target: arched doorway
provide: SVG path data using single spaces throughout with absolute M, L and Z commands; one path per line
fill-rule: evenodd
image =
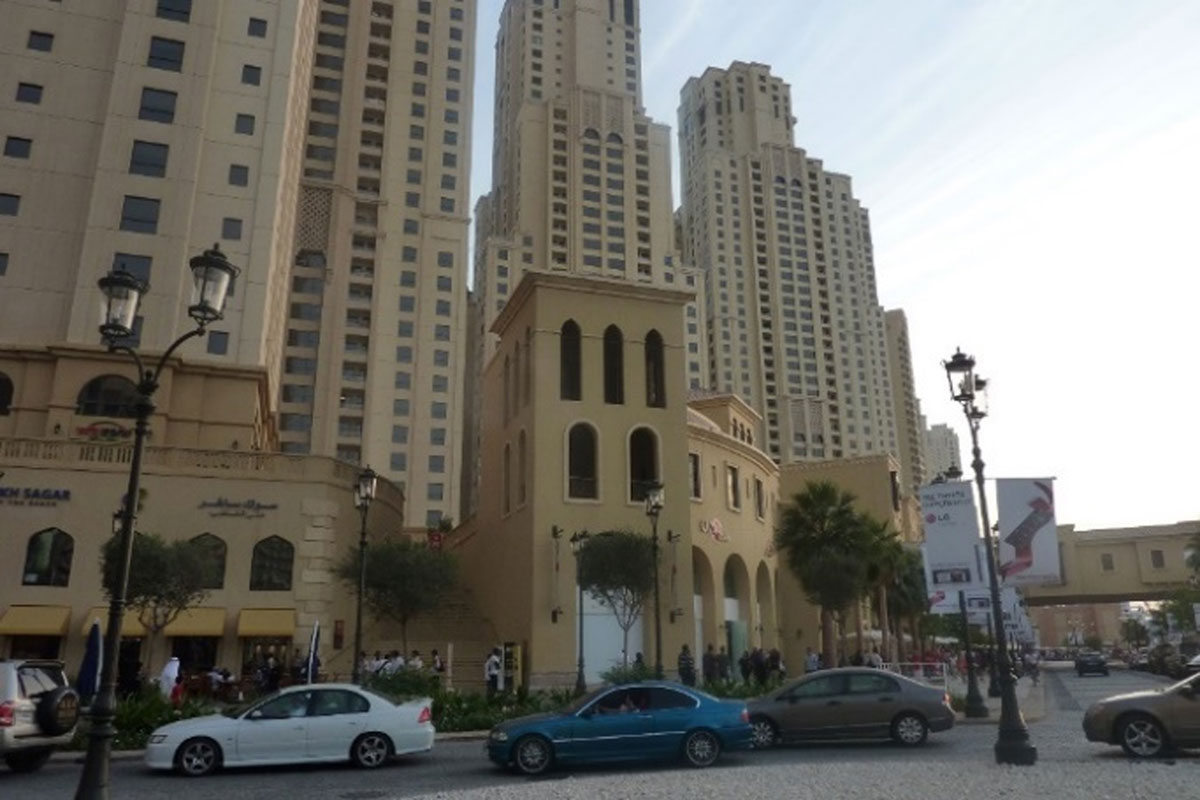
M 693 581 L 694 654 L 703 654 L 706 643 L 714 643 L 718 640 L 717 631 L 719 620 L 717 609 L 713 567 L 707 555 L 698 547 L 693 546 L 692 551 Z
M 760 562 L 756 572 L 755 591 L 757 610 L 757 639 L 759 646 L 768 649 L 779 647 L 775 605 L 775 593 L 772 584 L 770 570 L 765 562 Z
M 723 573 L 723 610 L 725 643 L 732 662 L 736 662 L 741 653 L 750 649 L 752 645 L 750 626 L 751 596 L 750 576 L 745 563 L 739 555 L 730 555 L 726 561 Z

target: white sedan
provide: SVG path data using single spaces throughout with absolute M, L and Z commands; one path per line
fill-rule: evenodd
M 150 736 L 144 762 L 152 769 L 175 769 L 186 776 L 205 776 L 221 767 L 230 767 L 350 761 L 362 768 L 378 768 L 395 755 L 429 751 L 433 745 L 435 732 L 428 697 L 399 704 L 375 693 L 350 684 L 317 684 L 289 687 L 246 706 L 232 708 L 220 714 L 183 720 L 160 727 Z

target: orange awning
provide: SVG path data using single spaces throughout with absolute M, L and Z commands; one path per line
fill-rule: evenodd
M 168 637 L 220 637 L 224 635 L 226 619 L 226 608 L 193 608 L 184 611 L 164 629 L 164 635 Z
M 247 638 L 290 637 L 294 634 L 295 622 L 295 609 L 242 609 L 239 614 L 237 634 L 239 638 Z
M 71 608 L 64 606 L 32 605 L 13 605 L 8 608 L 0 619 L 0 635 L 15 636 L 38 635 L 64 636 L 69 624 Z

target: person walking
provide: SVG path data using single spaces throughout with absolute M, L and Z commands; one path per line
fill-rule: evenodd
M 485 661 L 484 666 L 484 673 L 487 689 L 487 698 L 494 697 L 498 690 L 502 665 L 501 658 L 501 650 L 498 648 L 493 648 L 492 652 Z
M 431 652 L 431 668 L 436 673 L 444 673 L 446 669 L 446 666 L 437 649 L 433 649 Z
M 738 662 L 743 683 L 749 683 L 752 669 L 750 652 L 744 651 Z
M 702 657 L 702 674 L 705 685 L 713 683 L 717 680 L 716 657 L 714 650 L 713 645 L 709 643 Z
M 730 660 L 725 647 L 721 646 L 717 655 L 717 679 L 723 682 L 730 680 Z
M 696 676 L 694 659 L 687 645 L 683 644 L 677 660 L 677 669 L 681 682 L 688 686 L 695 686 Z

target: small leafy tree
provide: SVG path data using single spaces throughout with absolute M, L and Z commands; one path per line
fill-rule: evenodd
M 652 544 L 649 538 L 626 530 L 601 533 L 587 538 L 579 554 L 580 586 L 597 600 L 611 609 L 623 635 L 623 664 L 628 665 L 628 633 L 644 609 L 648 595 L 653 590 L 655 575 Z
M 410 620 L 437 607 L 457 583 L 457 565 L 453 556 L 443 551 L 430 549 L 423 543 L 418 543 L 406 538 L 390 538 L 369 544 L 367 552 L 365 591 L 363 598 L 364 606 L 375 619 L 390 619 L 400 626 L 403 651 L 408 652 L 407 627 Z M 359 588 L 359 554 L 356 548 L 348 551 L 336 567 L 337 578 L 355 593 Z
M 1122 637 L 1131 647 L 1136 648 L 1141 647 L 1143 643 L 1149 643 L 1149 632 L 1144 624 L 1138 619 L 1130 617 L 1123 620 L 1121 624 L 1121 631 Z
M 139 620 L 146 629 L 151 649 L 164 629 L 184 611 L 202 603 L 209 595 L 208 587 L 214 584 L 212 573 L 216 566 L 205 548 L 189 540 L 167 541 L 155 534 L 135 533 L 126 594 L 126 605 L 136 612 Z M 114 535 L 104 546 L 101 556 L 101 574 L 105 594 L 110 600 L 114 593 L 122 556 L 119 535 Z

